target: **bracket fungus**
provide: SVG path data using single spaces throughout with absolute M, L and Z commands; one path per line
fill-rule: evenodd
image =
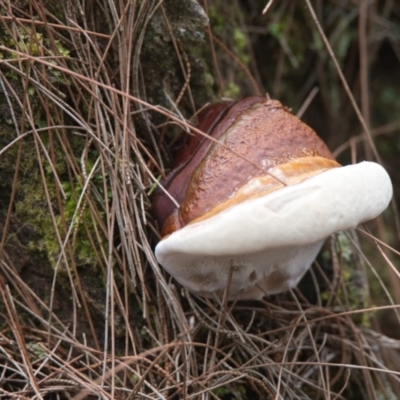
M 340 166 L 326 146 L 313 130 L 302 122 L 277 101 L 259 97 L 250 97 L 236 103 L 224 103 L 208 107 L 201 112 L 199 129 L 215 138 L 220 143 L 195 135 L 187 149 L 180 154 L 179 163 L 163 183 L 164 191 L 158 190 L 153 203 L 154 214 L 162 230 L 162 239 L 155 248 L 156 259 L 174 278 L 191 292 L 207 297 L 222 296 L 227 289 L 228 299 L 259 299 L 268 294 L 276 294 L 296 286 L 315 258 L 326 238 L 339 231 L 354 228 L 359 224 L 374 218 L 386 209 L 392 196 L 392 185 L 387 173 L 378 163 L 362 162 L 354 165 Z M 178 209 L 165 191 L 180 205 Z

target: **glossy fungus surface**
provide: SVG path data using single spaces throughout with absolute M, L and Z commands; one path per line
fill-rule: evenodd
M 197 136 L 181 154 L 176 167 L 162 184 L 179 205 L 179 209 L 161 190 L 155 196 L 153 209 L 164 236 L 154 251 L 158 261 L 177 281 L 193 292 L 207 297 L 222 296 L 226 289 L 230 299 L 257 299 L 267 294 L 275 294 L 295 286 L 310 266 L 327 237 L 336 232 L 355 227 L 360 223 L 376 217 L 387 207 L 392 195 L 392 186 L 386 171 L 378 164 L 368 162 L 342 167 L 334 159 L 327 147 L 314 132 L 277 101 L 259 97 L 252 97 L 233 104 L 224 103 L 204 110 L 200 120 L 199 129 L 217 139 L 219 144 Z

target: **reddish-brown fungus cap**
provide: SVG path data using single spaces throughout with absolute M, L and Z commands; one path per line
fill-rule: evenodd
M 316 163 L 320 163 L 322 159 L 335 160 L 326 146 L 313 130 L 292 115 L 290 111 L 277 101 L 259 97 L 249 97 L 230 106 L 226 103 L 207 108 L 200 117 L 200 129 L 218 140 L 221 144 L 215 143 L 205 138 L 195 138 L 196 145 L 189 146 L 191 157 L 188 150 L 182 157 L 184 161 L 171 173 L 164 184 L 165 188 L 180 206 L 178 210 L 168 197 L 160 191 L 154 201 L 153 206 L 155 214 L 162 228 L 163 236 L 171 233 L 211 211 L 215 207 L 231 198 L 237 190 L 252 178 L 265 175 L 268 169 L 300 157 L 315 157 Z M 316 166 L 316 169 L 329 168 L 338 164 L 328 162 L 326 166 Z
M 155 254 L 161 265 L 184 286 L 195 293 L 210 297 L 221 296 L 228 290 L 228 298 L 257 299 L 266 294 L 278 293 L 295 286 L 314 260 L 326 237 L 336 232 L 351 228 L 380 214 L 387 206 L 392 195 L 392 187 L 389 176 L 380 165 L 370 162 L 340 167 L 324 144 L 312 130 L 295 117 L 277 101 L 252 96 L 229 107 L 225 105 L 217 112 L 206 110 L 208 116 L 200 127 L 220 142 L 215 144 L 206 139 L 197 139 L 182 156 L 181 165 L 174 170 L 164 183 L 165 189 L 178 201 L 179 209 L 164 195 L 159 193 L 154 202 L 154 209 L 164 237 L 156 247 Z

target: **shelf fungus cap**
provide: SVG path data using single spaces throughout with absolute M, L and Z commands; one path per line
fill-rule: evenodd
M 162 229 L 163 238 L 155 248 L 156 259 L 174 278 L 191 292 L 208 297 L 221 297 L 228 289 L 228 299 L 259 299 L 268 294 L 276 294 L 296 286 L 315 258 L 325 239 L 334 233 L 355 227 L 359 224 L 374 218 L 386 209 L 392 196 L 392 185 L 388 174 L 378 163 L 366 162 L 342 167 L 335 160 L 326 146 L 313 130 L 299 120 L 277 101 L 258 97 L 250 97 L 237 103 L 220 105 L 217 113 L 212 107 L 203 111 L 200 129 L 217 139 L 222 145 L 206 139 L 200 140 L 196 137 L 196 145 L 189 144 L 187 152 L 181 153 L 181 163 L 171 173 L 163 184 L 165 189 L 178 201 L 179 208 L 160 190 L 155 197 L 153 204 L 154 213 Z

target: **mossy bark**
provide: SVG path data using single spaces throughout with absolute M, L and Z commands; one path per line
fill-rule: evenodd
M 5 244 L 1 255 L 10 261 L 10 266 L 47 305 L 53 292 L 54 298 L 52 311 L 67 325 L 72 321 L 74 312 L 71 300 L 71 284 L 81 287 L 100 336 L 104 328 L 106 285 L 104 272 L 98 263 L 93 244 L 87 237 L 87 230 L 94 231 L 94 222 L 87 207 L 72 220 L 84 183 L 66 160 L 67 156 L 73 159 L 78 167 L 88 139 L 59 129 L 55 135 L 51 130 L 39 131 L 43 127 L 48 128 L 51 110 L 42 96 L 29 81 L 24 78 L 25 73 L 29 74 L 29 63 L 22 62 L 20 72 L 1 65 L 4 82 L 0 89 L 0 149 L 4 149 L 0 157 L 0 227 Z M 185 94 L 182 103 L 189 116 L 193 111 L 187 92 L 181 89 L 189 84 L 197 107 L 213 98 L 213 85 L 204 56 L 205 29 L 209 20 L 200 5 L 194 0 L 168 0 L 151 15 L 146 15 L 135 47 L 136 55 L 140 61 L 140 70 L 130 72 L 140 78 L 140 85 L 132 87 L 132 94 L 152 104 L 170 108 L 181 92 Z M 19 42 L 10 36 L 12 24 L 8 23 L 7 28 L 0 31 L 0 44 L 12 50 L 0 52 L 3 59 L 18 57 L 12 51 L 27 51 L 31 56 L 54 54 L 54 45 L 60 54 L 72 59 L 79 57 L 71 42 L 59 40 L 53 43 L 41 26 L 23 28 L 17 35 L 23 38 Z M 67 253 L 71 263 L 79 269 L 79 277 L 67 273 L 60 259 L 64 239 L 71 224 L 76 226 L 72 235 L 76 236 Z M 51 81 L 50 89 L 66 93 L 66 103 L 74 104 L 73 93 L 69 92 L 69 82 L 55 69 L 47 68 Z M 81 308 L 78 312 L 78 334 L 90 331 L 85 311 Z M 101 14 L 90 29 L 105 29 L 104 34 L 111 34 L 107 29 L 109 17 Z M 56 14 L 61 20 L 66 21 L 72 9 L 53 9 L 49 3 L 47 12 Z M 119 61 L 111 56 L 108 63 L 118 76 Z M 90 119 L 85 104 L 81 101 L 82 107 L 74 110 Z M 101 192 L 104 177 L 98 176 L 98 188 Z M 61 117 L 67 125 L 72 119 L 66 115 Z M 116 271 L 116 278 L 121 284 L 124 278 Z M 5 277 L 5 284 L 11 284 L 12 275 Z M 57 274 L 55 291 L 51 292 L 55 274 Z M 141 121 L 139 117 L 135 122 L 140 133 Z M 89 153 L 89 159 L 94 162 L 96 154 L 91 158 Z M 63 233 L 63 237 L 57 236 L 57 231 Z M 157 121 L 158 116 L 154 112 L 153 117 Z M 136 320 L 141 316 L 139 310 Z

